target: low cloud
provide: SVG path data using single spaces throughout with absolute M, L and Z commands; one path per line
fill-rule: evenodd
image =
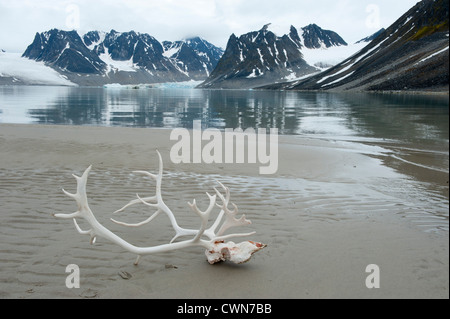
M 270 22 L 288 30 L 290 25 L 301 27 L 313 22 L 325 29 L 330 29 L 337 32 L 346 40 L 350 42 L 355 41 L 376 31 L 372 25 L 367 24 L 368 17 L 374 11 L 367 11 L 368 6 L 373 9 L 379 9 L 379 24 L 385 28 L 415 4 L 415 0 L 390 1 L 384 0 L 374 1 L 342 0 L 276 0 L 194 0 L 190 1 L 178 0 L 128 0 L 124 1 L 114 0 L 73 0 L 69 1 L 43 0 L 38 1 L 22 0 L 0 0 L 0 48 L 18 52 L 23 51 L 33 39 L 35 32 L 40 32 L 55 28 L 67 30 L 76 29 L 81 32 L 92 30 L 101 30 L 134 31 L 150 34 L 160 40 L 175 40 L 191 36 L 198 35 L 217 45 L 224 47 L 231 33 L 238 35 L 259 29 L 265 24 Z

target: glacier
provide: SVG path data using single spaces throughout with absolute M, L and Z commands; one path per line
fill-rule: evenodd
M 45 65 L 44 62 L 39 62 L 25 58 L 22 58 L 20 53 L 0 52 L 0 78 L 11 78 L 11 84 L 47 85 L 76 86 L 78 84 L 73 83 L 53 69 Z

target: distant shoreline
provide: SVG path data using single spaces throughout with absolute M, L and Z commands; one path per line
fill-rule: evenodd
M 279 91 L 302 92 L 309 93 L 307 92 L 326 93 L 362 93 L 385 94 L 394 94 L 417 95 L 449 95 L 449 89 L 444 90 L 430 90 L 426 89 L 420 90 L 394 90 L 372 91 L 336 90 L 296 90 L 274 89 L 257 88 L 251 89 L 240 89 L 218 88 L 202 88 L 192 87 L 192 89 L 211 90 L 250 90 L 273 91 Z M 14 83 L 2 83 L 1 78 L 0 79 L 0 87 L 23 86 L 45 86 L 68 87 L 77 87 L 100 88 L 105 88 L 109 84 L 101 85 L 56 85 L 40 83 L 31 83 L 29 84 L 20 82 Z M 157 86 L 162 84 L 160 83 L 142 83 L 138 84 L 123 84 L 123 89 L 139 89 L 158 88 Z M 170 84 L 175 84 L 180 82 L 164 82 Z

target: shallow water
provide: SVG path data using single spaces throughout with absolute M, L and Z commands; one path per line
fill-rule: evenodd
M 187 286 L 175 289 L 164 282 L 164 288 L 153 292 L 158 276 L 168 276 L 164 265 L 169 264 L 189 273 L 192 267 L 205 267 L 203 276 L 213 281 L 220 269 L 206 265 L 201 248 L 187 249 L 177 253 L 169 252 L 144 257 L 140 268 L 132 265 L 135 256 L 100 238 L 94 246 L 89 245 L 89 238 L 78 234 L 70 220 L 59 220 L 52 217 L 51 213 L 71 213 L 75 208 L 75 202 L 60 192 L 61 186 L 71 192 L 75 187 L 75 180 L 71 177 L 72 169 L 56 169 L 0 170 L 2 207 L 0 238 L 2 242 L 0 253 L 0 278 L 5 288 L 0 294 L 1 298 L 48 298 L 101 297 L 113 287 L 135 287 L 137 278 L 142 277 L 141 285 L 150 284 L 145 293 L 167 293 L 172 297 L 186 292 Z M 259 261 L 264 265 L 281 251 L 293 249 L 307 240 L 307 245 L 314 245 L 305 228 L 320 224 L 341 225 L 347 221 L 367 220 L 369 226 L 371 220 L 379 220 L 381 215 L 385 223 L 401 219 L 422 231 L 431 232 L 444 238 L 448 231 L 448 206 L 441 196 L 431 196 L 427 185 L 398 176 L 394 179 L 385 177 L 364 179 L 360 181 L 334 180 L 328 182 L 286 177 L 255 177 L 168 171 L 164 174 L 163 195 L 167 204 L 175 213 L 179 224 L 187 228 L 198 229 L 199 219 L 186 207 L 186 202 L 196 199 L 200 208 L 207 206 L 205 191 L 211 191 L 218 179 L 231 189 L 231 199 L 252 222 L 252 226 L 241 231 L 258 230 L 254 238 L 270 245 L 270 249 L 258 255 L 243 271 L 257 267 Z M 172 238 L 173 232 L 164 216 L 154 220 L 150 226 L 129 230 L 108 221 L 110 217 L 130 223 L 140 222 L 148 218 L 153 211 L 141 207 L 131 208 L 120 214 L 110 214 L 138 194 L 146 195 L 151 193 L 153 183 L 135 174 L 125 172 L 121 169 L 93 170 L 88 183 L 90 206 L 100 222 L 120 236 L 138 246 L 156 245 L 166 243 Z M 64 271 L 66 265 L 76 263 L 82 270 L 82 290 L 70 290 L 64 287 L 64 281 L 67 275 Z M 119 270 L 133 274 L 133 278 L 126 285 L 118 275 Z M 78 221 L 82 230 L 89 227 L 82 221 Z M 126 297 L 121 290 L 115 290 L 119 297 Z M 377 238 L 378 234 L 367 234 L 368 238 Z M 320 238 L 329 238 L 331 234 L 321 234 Z M 212 297 L 224 296 L 217 291 Z M 424 258 L 419 251 L 416 258 Z M 368 253 L 364 260 L 373 258 Z M 298 277 L 304 276 L 299 269 Z M 264 296 L 257 292 L 253 293 L 257 296 Z M 195 291 L 196 297 L 202 291 Z M 337 249 L 347 250 L 345 246 Z
M 5 87 L 0 87 L 0 123 L 28 123 L 70 125 L 150 127 L 171 129 L 181 127 L 192 128 L 193 120 L 201 120 L 203 128 L 278 128 L 280 134 L 333 141 L 347 150 L 365 154 L 379 160 L 385 165 L 406 176 L 410 181 L 401 187 L 406 197 L 421 198 L 420 202 L 427 203 L 433 207 L 448 206 L 449 140 L 449 105 L 448 96 L 352 93 L 316 93 L 240 90 L 207 90 L 170 87 L 132 89 L 125 87 L 104 88 L 80 87 L 20 86 Z

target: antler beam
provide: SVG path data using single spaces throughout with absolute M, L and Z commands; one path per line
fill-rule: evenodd
M 86 192 L 86 186 L 91 166 L 86 169 L 81 177 L 73 175 L 77 182 L 77 191 L 74 195 L 62 189 L 64 193 L 76 201 L 78 210 L 70 214 L 54 214 L 55 218 L 68 219 L 73 219 L 77 231 L 81 234 L 90 236 L 90 243 L 94 244 L 98 236 L 106 239 L 128 251 L 138 255 L 135 264 L 137 265 L 141 255 L 171 251 L 193 246 L 200 246 L 204 248 L 209 263 L 213 264 L 220 261 L 229 260 L 239 264 L 248 261 L 255 252 L 267 246 L 266 245 L 249 241 L 236 244 L 232 242 L 224 243 L 225 239 L 254 235 L 254 232 L 223 235 L 225 231 L 232 227 L 247 225 L 251 223 L 243 214 L 238 220 L 235 216 L 239 213 L 235 204 L 232 211 L 228 208 L 230 197 L 230 190 L 218 181 L 218 183 L 225 192 L 225 196 L 215 187 L 216 195 L 207 194 L 210 201 L 208 208 L 204 211 L 199 210 L 195 200 L 187 205 L 201 218 L 201 225 L 198 230 L 186 229 L 179 226 L 173 213 L 163 200 L 161 193 L 163 170 L 163 164 L 161 154 L 157 151 L 159 159 L 159 171 L 157 175 L 144 171 L 135 171 L 147 176 L 156 181 L 156 196 L 142 198 L 137 194 L 138 199 L 132 200 L 114 213 L 121 212 L 132 205 L 143 204 L 157 210 L 149 217 L 140 223 L 130 224 L 111 219 L 116 224 L 131 227 L 137 227 L 147 224 L 155 218 L 162 212 L 166 214 L 175 232 L 175 236 L 168 244 L 146 247 L 138 247 L 126 241 L 99 223 L 95 216 L 89 207 Z M 208 222 L 212 211 L 217 205 L 221 209 L 214 223 L 208 228 Z M 90 230 L 82 230 L 77 223 L 76 218 L 83 218 L 90 226 Z M 180 236 L 194 236 L 190 240 L 175 242 Z M 217 196 L 221 201 L 220 205 L 216 203 Z M 222 222 L 221 227 L 216 234 L 216 230 Z

